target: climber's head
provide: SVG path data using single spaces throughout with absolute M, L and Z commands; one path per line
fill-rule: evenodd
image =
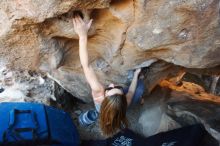
M 114 85 L 115 84 L 110 84 L 105 90 L 105 96 L 108 97 L 109 97 L 116 94 L 122 94 L 120 95 L 124 94 L 123 91 L 123 87 Z
M 109 136 L 113 135 L 114 134 L 120 129 L 124 126 L 125 127 L 127 127 L 128 123 L 127 124 L 126 114 L 127 104 L 126 97 L 123 92 L 122 89 L 122 87 L 118 86 L 114 86 L 113 84 L 106 88 L 105 94 L 106 96 L 102 103 L 100 111 L 100 126 L 104 135 Z

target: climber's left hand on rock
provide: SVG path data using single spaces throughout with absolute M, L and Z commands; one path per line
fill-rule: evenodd
M 80 36 L 78 37 L 83 37 L 87 36 L 87 33 L 90 28 L 90 27 L 92 23 L 92 19 L 87 23 L 79 16 L 78 15 L 74 18 L 73 19 L 73 23 L 75 32 Z
M 140 71 L 141 73 L 141 68 L 139 68 L 135 70 L 134 74 L 139 75 Z

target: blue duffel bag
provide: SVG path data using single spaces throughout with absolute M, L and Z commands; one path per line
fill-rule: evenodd
M 79 140 L 79 136 L 76 128 L 72 121 L 70 116 L 65 112 L 52 107 L 46 106 L 42 104 L 32 103 L 0 103 L 0 144 L 8 146 L 12 145 L 37 146 L 78 146 L 80 141 Z

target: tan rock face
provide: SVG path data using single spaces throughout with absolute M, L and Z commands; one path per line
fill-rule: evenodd
M 183 81 L 183 83 L 181 86 L 177 86 L 168 81 L 165 80 L 160 83 L 160 86 L 172 89 L 169 96 L 170 97 L 167 101 L 167 109 L 166 113 L 176 121 L 179 121 L 180 126 L 181 125 L 191 125 L 197 123 L 202 123 L 205 127 L 208 132 L 219 142 L 220 138 L 219 129 L 218 122 L 219 124 L 219 115 L 217 114 L 219 110 L 220 101 L 218 96 L 215 96 L 211 94 L 207 94 L 204 89 L 200 86 L 192 83 Z M 182 120 L 178 120 L 181 119 L 182 117 Z
M 67 0 L 63 1 L 53 0 L 40 0 L 34 1 L 11 0 L 0 2 L 0 54 L 1 59 L 7 60 L 13 68 L 28 69 L 38 68 L 42 71 L 47 72 L 49 76 L 55 80 L 69 92 L 85 101 L 91 101 L 90 94 L 90 90 L 83 74 L 78 55 L 78 38 L 74 31 L 72 23 L 73 12 L 76 10 L 81 10 L 85 20 L 94 19 L 89 35 L 88 46 L 90 61 L 96 72 L 101 82 L 106 85 L 111 82 L 115 82 L 119 84 L 125 84 L 127 80 L 126 74 L 127 70 L 142 66 L 148 66 L 155 62 L 151 67 L 152 77 L 147 81 L 151 87 L 160 80 L 167 76 L 175 70 L 164 67 L 160 68 L 163 63 L 155 61 L 161 60 L 188 68 L 205 68 L 214 67 L 220 64 L 219 9 L 219 0 L 172 0 L 168 1 L 162 0 L 125 0 L 121 1 L 113 0 L 87 0 L 83 1 L 79 0 Z M 169 64 L 164 66 L 170 66 Z

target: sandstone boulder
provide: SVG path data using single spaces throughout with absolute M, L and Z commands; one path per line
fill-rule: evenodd
M 204 89 L 200 86 L 189 82 L 183 82 L 182 86 L 177 86 L 173 84 L 170 82 L 164 80 L 159 84 L 163 87 L 167 87 L 171 89 L 173 89 L 172 90 L 169 95 L 169 99 L 165 102 L 167 102 L 167 107 L 166 114 L 181 125 L 182 126 L 194 124 L 198 123 L 202 123 L 205 127 L 208 132 L 217 140 L 220 142 L 220 134 L 219 123 L 220 115 L 218 114 L 220 109 L 219 107 L 220 103 L 220 100 L 218 96 L 215 96 L 211 94 L 207 94 Z
M 90 90 L 83 74 L 78 55 L 78 38 L 73 29 L 72 20 L 74 11 L 81 11 L 85 20 L 94 19 L 91 30 L 89 32 L 88 46 L 90 61 L 95 70 L 100 81 L 105 85 L 111 82 L 115 82 L 122 85 L 127 84 L 127 71 L 139 67 L 151 66 L 154 77 L 147 79 L 149 91 L 162 79 L 167 75 L 172 72 L 172 68 L 168 73 L 160 73 L 164 70 L 157 66 L 153 68 L 152 62 L 158 64 L 162 60 L 173 64 L 188 68 L 208 68 L 220 65 L 219 36 L 219 0 L 188 0 L 182 1 L 172 0 L 168 1 L 162 0 L 125 0 L 121 1 L 113 0 L 94 0 L 90 1 L 70 0 L 65 1 L 49 0 L 26 1 L 16 0 L 0 1 L 0 30 L 0 50 L 1 58 L 7 61 L 12 68 L 30 70 L 36 69 L 48 73 L 48 76 L 56 81 L 69 92 L 75 96 L 85 101 L 91 101 L 90 94 Z

